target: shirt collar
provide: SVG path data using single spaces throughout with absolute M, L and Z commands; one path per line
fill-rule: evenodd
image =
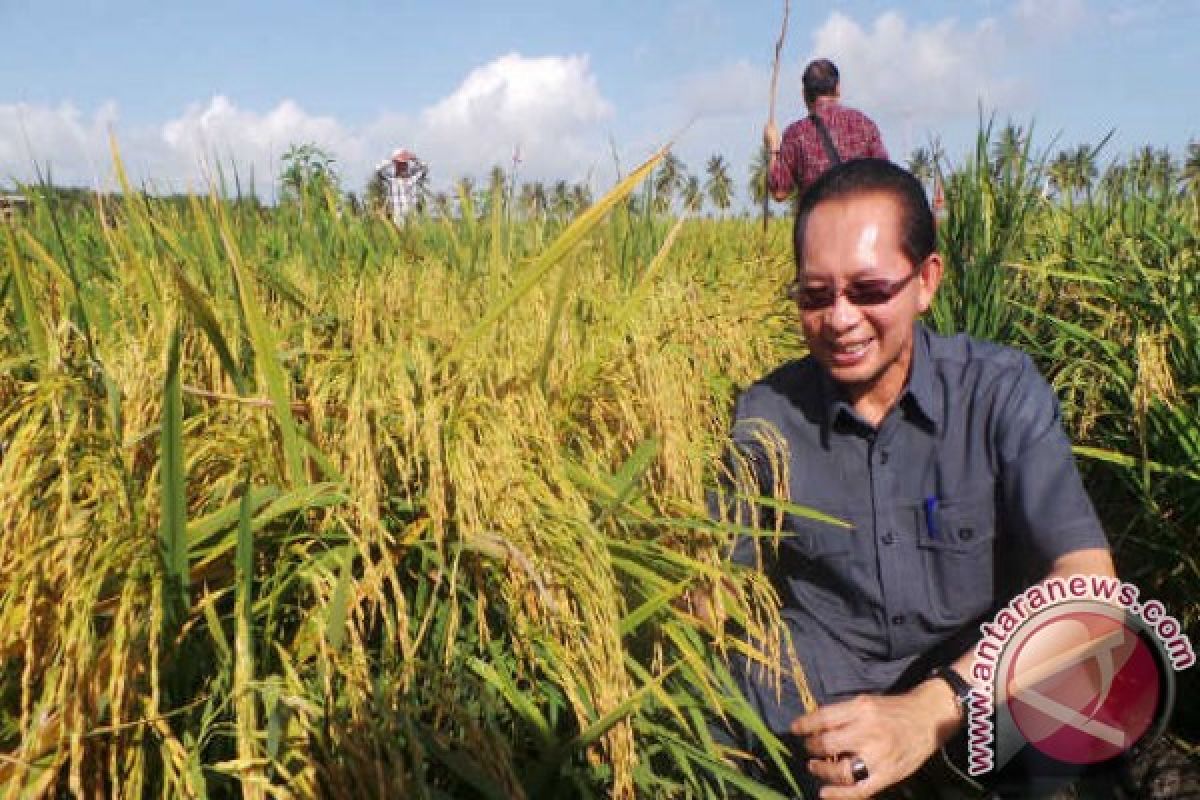
M 910 405 L 937 433 L 943 425 L 944 399 L 935 387 L 930 349 L 930 332 L 919 322 L 914 322 L 913 351 L 909 380 L 896 405 Z M 818 370 L 822 403 L 825 412 L 821 427 L 822 444 L 828 446 L 830 429 L 843 413 L 855 421 L 860 419 L 854 409 L 844 398 L 839 388 L 826 369 L 822 368 Z
M 823 95 L 816 98 L 813 103 L 813 111 L 823 111 L 838 105 L 838 100 L 831 96 Z
M 925 326 L 919 322 L 915 322 L 913 336 L 914 349 L 908 385 L 904 396 L 911 398 L 915 408 L 932 425 L 934 432 L 941 431 L 944 415 L 944 395 L 937 391 L 930 348 L 931 334 Z

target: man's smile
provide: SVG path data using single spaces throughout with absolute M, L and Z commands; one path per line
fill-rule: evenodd
M 870 345 L 874 341 L 873 337 L 866 339 L 840 343 L 828 342 L 827 348 L 834 366 L 850 366 L 857 363 L 862 359 Z

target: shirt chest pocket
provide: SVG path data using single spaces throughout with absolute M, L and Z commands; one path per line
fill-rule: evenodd
M 952 625 L 967 622 L 986 612 L 994 604 L 994 581 L 995 508 L 993 494 L 990 490 L 959 499 L 949 498 L 939 505 L 928 501 L 919 511 L 917 544 L 922 560 L 932 614 L 935 622 Z

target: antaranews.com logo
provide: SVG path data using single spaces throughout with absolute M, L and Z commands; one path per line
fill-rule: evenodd
M 1067 764 L 1091 765 L 1109 761 L 1159 733 L 1165 726 L 1175 699 L 1175 673 L 1193 665 L 1197 659 L 1181 625 L 1157 599 L 1141 603 L 1139 588 L 1112 577 L 1078 575 L 1047 580 L 1018 595 L 989 622 L 982 625 L 972 670 L 975 685 L 968 706 L 968 772 L 975 777 L 1000 769 L 1028 744 L 1054 760 Z

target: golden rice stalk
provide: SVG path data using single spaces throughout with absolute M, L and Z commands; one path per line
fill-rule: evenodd
M 1172 333 L 1168 328 L 1155 331 L 1139 331 L 1134 342 L 1134 351 L 1136 362 L 1136 381 L 1132 395 L 1132 404 L 1138 415 L 1144 417 L 1155 400 L 1170 408 L 1175 402 L 1178 395 L 1166 349 Z
M 487 314 L 464 335 L 445 356 L 444 362 L 451 362 L 476 340 L 480 334 L 494 323 L 525 295 L 596 227 L 610 210 L 629 195 L 653 170 L 666 154 L 666 149 L 659 151 L 620 182 L 604 196 L 573 221 L 568 227 L 534 262 L 518 280 L 517 285 L 506 295 L 492 305 Z
M 281 435 L 286 467 L 284 474 L 287 485 L 302 486 L 308 482 L 304 456 L 291 406 L 290 382 L 280 364 L 275 338 L 263 315 L 261 302 L 254 291 L 250 276 L 245 269 L 222 206 L 217 204 L 220 233 L 231 266 L 240 307 L 255 354 L 255 364 L 263 378 L 275 412 L 275 420 Z

